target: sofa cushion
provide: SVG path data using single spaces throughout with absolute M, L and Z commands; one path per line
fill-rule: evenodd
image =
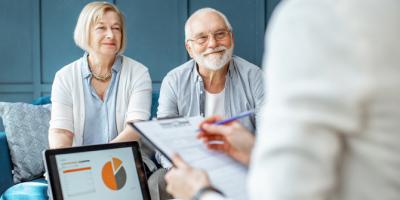
M 23 103 L 12 103 L 0 102 L 0 117 L 2 117 L 13 166 L 13 179 L 14 183 L 31 180 L 41 176 L 44 172 L 44 168 L 42 158 L 42 151 L 48 148 L 48 132 L 50 116 L 50 105 L 39 106 Z
M 152 94 L 152 98 L 151 113 L 151 117 L 150 119 L 156 118 L 158 106 L 159 92 L 160 91 L 153 91 Z
M 36 200 L 44 200 L 48 199 L 47 190 L 48 186 L 46 181 L 44 180 L 46 179 L 38 179 L 36 180 L 17 184 L 11 187 L 1 196 L 0 200 L 31 200 L 29 199 Z
M 1 194 L 8 188 L 13 185 L 13 178 L 11 173 L 12 169 L 12 163 L 11 163 L 9 151 L 6 137 L 5 132 L 0 132 L 0 194 Z
M 49 96 L 43 96 L 39 97 L 33 100 L 32 103 L 34 105 L 41 105 L 50 104 L 51 102 L 51 97 Z

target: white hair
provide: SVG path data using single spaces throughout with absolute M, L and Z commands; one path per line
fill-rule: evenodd
M 187 20 L 185 24 L 185 41 L 187 41 L 188 40 L 190 35 L 191 35 L 191 31 L 189 26 L 191 22 L 194 17 L 195 16 L 204 13 L 212 12 L 217 14 L 222 17 L 229 31 L 232 31 L 232 27 L 226 16 L 224 14 L 217 10 L 212 8 L 206 7 L 207 8 L 202 8 L 194 12 Z

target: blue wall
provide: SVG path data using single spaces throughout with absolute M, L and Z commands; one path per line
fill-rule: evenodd
M 52 81 L 57 70 L 83 55 L 83 51 L 74 45 L 73 32 L 77 18 L 81 10 L 90 0 L 0 0 L 0 7 L 0 101 L 15 102 L 30 102 L 35 98 L 44 95 L 50 95 Z M 184 24 L 189 15 L 199 8 L 206 7 L 213 7 L 225 13 L 233 26 L 235 38 L 235 54 L 240 56 L 260 66 L 263 52 L 264 34 L 267 22 L 273 9 L 280 0 L 107 0 L 115 4 L 125 13 L 128 33 L 128 45 L 125 55 L 140 61 L 150 69 L 154 90 L 159 90 L 162 79 L 168 71 L 189 59 L 184 46 Z M 0 119 L 0 130 L 3 130 L 2 124 Z
M 81 10 L 90 0 L 0 0 L 0 25 L 1 29 L 0 36 L 0 101 L 20 102 L 28 102 L 37 97 L 50 94 L 51 85 L 55 72 L 65 65 L 83 55 L 83 51 L 76 47 L 73 41 L 73 31 L 78 16 Z M 128 47 L 125 54 L 145 64 L 150 70 L 155 90 L 158 90 L 163 77 L 168 71 L 187 60 L 188 56 L 184 47 L 184 23 L 188 16 L 196 10 L 202 7 L 213 7 L 220 10 L 227 15 L 233 26 L 235 38 L 235 53 L 260 66 L 262 57 L 264 33 L 268 19 L 273 8 L 279 0 L 113 0 L 108 1 L 114 3 L 122 10 L 126 17 L 128 33 Z

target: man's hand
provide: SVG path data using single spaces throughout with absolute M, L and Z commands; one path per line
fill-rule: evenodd
M 222 125 L 211 125 L 215 122 L 221 120 L 221 118 L 217 116 L 214 116 L 207 119 L 200 124 L 200 132 L 198 138 L 202 139 L 209 149 L 223 152 L 237 160 L 243 164 L 248 165 L 250 161 L 251 154 L 254 144 L 255 140 L 255 136 L 251 133 L 238 122 L 234 121 L 230 123 Z
M 210 182 L 208 176 L 205 171 L 193 168 L 183 161 L 179 155 L 175 155 L 172 159 L 176 167 L 172 168 L 165 176 L 165 179 L 167 183 L 167 187 L 166 190 L 176 198 L 181 199 L 191 199 L 195 194 L 198 191 L 203 187 L 210 186 Z

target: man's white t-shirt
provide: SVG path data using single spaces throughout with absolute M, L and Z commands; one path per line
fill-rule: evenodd
M 223 119 L 225 116 L 225 88 L 220 92 L 215 94 L 204 91 L 206 92 L 205 97 L 205 117 L 209 117 L 214 115 L 218 115 L 222 117 Z

